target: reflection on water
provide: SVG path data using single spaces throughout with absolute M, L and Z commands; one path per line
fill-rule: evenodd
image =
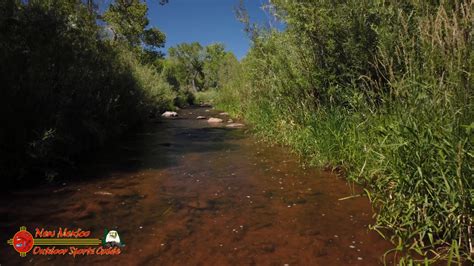
M 384 252 L 392 246 L 375 233 L 368 230 L 372 214 L 369 202 L 364 196 L 341 201 L 337 200 L 351 194 L 350 186 L 332 174 L 314 169 L 301 169 L 294 157 L 283 148 L 264 145 L 245 133 L 245 129 L 228 129 L 221 125 L 210 125 L 204 120 L 196 120 L 197 115 L 219 116 L 216 111 L 206 112 L 204 108 L 181 109 L 179 118 L 158 121 L 149 125 L 138 134 L 95 156 L 77 176 L 78 181 L 63 184 L 59 186 L 11 192 L 0 200 L 0 223 L 3 243 L 15 233 L 19 226 L 55 228 L 59 226 L 78 227 L 91 231 L 99 237 L 105 228 L 118 231 L 126 245 L 119 256 L 105 257 L 35 256 L 28 254 L 26 258 L 20 258 L 9 245 L 1 245 L 0 264 L 13 264 L 28 262 L 35 264 L 87 264 L 94 263 L 135 265 L 139 264 L 180 265 L 248 265 L 379 265 Z

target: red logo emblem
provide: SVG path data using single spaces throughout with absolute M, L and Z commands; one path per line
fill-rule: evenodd
M 31 233 L 27 231 L 26 232 L 26 227 L 20 227 L 20 231 L 19 231 L 13 236 L 14 237 L 7 242 L 12 245 L 15 250 L 19 253 L 20 253 L 20 256 L 24 256 L 33 248 L 34 244 L 34 239 Z

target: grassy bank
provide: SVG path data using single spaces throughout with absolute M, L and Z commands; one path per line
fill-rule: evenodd
M 416 253 L 428 262 L 440 259 L 454 261 L 471 260 L 468 239 L 473 237 L 468 232 L 468 227 L 473 225 L 474 210 L 473 139 L 474 120 L 472 97 L 473 32 L 472 1 L 457 1 L 446 3 L 421 3 L 417 1 L 394 1 L 389 4 L 378 1 L 347 1 L 339 3 L 324 1 L 309 3 L 305 1 L 274 1 L 275 13 L 287 23 L 287 29 L 282 32 L 264 30 L 248 27 L 253 39 L 252 49 L 242 61 L 237 77 L 218 90 L 215 100 L 219 107 L 252 123 L 255 133 L 267 140 L 287 145 L 303 156 L 309 164 L 318 166 L 329 165 L 342 167 L 350 180 L 363 184 L 377 212 L 374 228 L 397 244 L 391 255 L 398 251 L 409 251 L 400 263 L 413 262 Z

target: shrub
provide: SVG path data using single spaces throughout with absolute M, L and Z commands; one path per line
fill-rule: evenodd
M 170 105 L 173 94 L 158 74 L 149 67 L 141 65 L 131 53 L 100 37 L 101 31 L 94 18 L 79 1 L 5 1 L 0 4 L 0 78 L 2 86 L 0 93 L 0 116 L 2 123 L 0 134 L 0 175 L 5 183 L 13 183 L 36 175 L 54 178 L 61 169 L 71 166 L 78 155 L 101 146 L 108 140 L 116 138 L 142 121 L 151 107 L 165 108 Z

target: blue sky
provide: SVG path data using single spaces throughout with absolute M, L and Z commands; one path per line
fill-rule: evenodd
M 234 7 L 238 5 L 239 0 L 169 0 L 169 3 L 163 6 L 158 4 L 159 0 L 148 0 L 150 25 L 158 28 L 165 33 L 167 37 L 165 50 L 180 43 L 197 41 L 204 45 L 219 42 L 224 44 L 227 50 L 231 51 L 240 59 L 247 53 L 250 43 L 243 29 L 243 26 L 235 17 Z M 267 25 L 271 19 L 268 14 L 261 9 L 262 4 L 265 4 L 267 0 L 245 0 L 244 2 L 252 22 L 256 22 L 260 24 Z

